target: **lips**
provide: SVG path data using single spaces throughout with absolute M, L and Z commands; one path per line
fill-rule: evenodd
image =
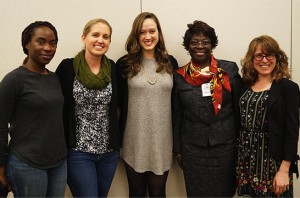
M 154 41 L 146 41 L 143 43 L 147 46 L 151 46 L 153 42 Z
M 53 57 L 54 55 L 43 54 L 41 55 L 44 60 L 50 61 Z
M 95 45 L 95 48 L 100 50 L 104 48 L 104 47 L 99 45 Z
M 202 56 L 206 53 L 204 52 L 196 52 L 195 54 L 199 56 Z
M 269 65 L 260 65 L 261 68 L 269 68 L 271 66 Z
M 195 51 L 192 53 L 196 55 L 194 56 L 198 56 L 201 57 L 206 56 L 207 52 L 205 51 Z

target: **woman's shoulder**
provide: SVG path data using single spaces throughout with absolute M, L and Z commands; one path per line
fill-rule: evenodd
M 236 68 L 238 67 L 236 63 L 237 62 L 227 60 L 219 59 L 217 59 L 218 67 L 220 67 L 224 69 L 226 68 L 228 69 L 232 68 Z
M 116 68 L 117 68 L 122 71 L 126 68 L 127 68 L 128 54 L 127 54 L 125 55 L 124 55 L 117 60 L 115 64 L 116 64 Z
M 170 54 L 168 54 L 168 57 L 171 62 L 174 61 L 176 61 L 177 62 L 176 58 L 174 56 Z
M 128 56 L 128 54 L 126 54 L 122 56 L 116 61 L 117 66 L 118 65 L 124 64 Z
M 1 81 L 0 85 L 0 89 L 10 89 L 13 87 L 23 87 L 25 83 L 23 82 L 28 78 L 30 78 L 30 73 L 24 67 L 20 66 L 19 66 L 5 75 Z
M 299 90 L 299 85 L 293 81 L 289 79 L 285 78 L 281 78 L 283 79 L 280 79 L 277 83 L 281 85 L 286 90 L 296 89 Z
M 74 58 L 65 58 L 67 59 L 63 59 L 58 66 L 55 72 L 56 73 L 65 72 L 69 72 L 67 71 L 73 70 L 73 62 Z
M 66 67 L 73 66 L 73 62 L 74 58 L 66 58 L 62 60 L 58 66 L 59 67 Z
M 109 58 L 109 60 L 111 64 L 115 64 L 115 61 Z
M 109 60 L 112 73 L 115 73 L 117 69 L 116 68 L 116 64 L 114 60 L 110 59 Z
M 21 80 L 21 79 L 26 77 L 28 74 L 27 70 L 24 67 L 20 66 L 16 68 L 11 71 L 5 75 L 2 81 L 5 80 Z
M 218 67 L 222 68 L 226 73 L 228 73 L 231 78 L 235 77 L 239 75 L 238 70 L 239 72 L 239 69 L 236 63 L 232 61 L 227 60 L 217 59 Z
M 175 70 L 179 67 L 178 64 L 178 63 L 175 57 L 174 56 L 169 54 L 168 57 L 168 58 L 171 63 L 174 70 Z

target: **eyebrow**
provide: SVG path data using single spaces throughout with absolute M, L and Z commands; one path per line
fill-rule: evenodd
M 210 39 L 208 38 L 206 39 L 201 39 L 203 40 L 197 39 L 191 39 L 191 41 L 210 41 Z

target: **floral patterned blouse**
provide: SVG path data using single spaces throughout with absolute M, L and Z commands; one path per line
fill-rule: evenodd
M 276 161 L 269 156 L 268 147 L 267 111 L 267 103 L 269 95 L 269 90 L 258 92 L 254 92 L 250 87 L 241 97 L 239 102 L 240 110 L 241 126 L 240 135 L 238 141 L 238 157 L 237 170 L 238 192 L 238 196 L 249 195 L 252 197 L 275 197 L 275 193 L 272 193 L 273 179 L 279 168 L 281 162 Z M 290 187 L 283 195 L 285 197 L 291 197 L 293 194 L 292 184 Z M 292 183 L 292 173 L 290 176 L 290 183 Z
M 75 102 L 76 131 L 76 137 L 77 141 L 74 150 L 97 154 L 101 154 L 106 153 L 111 151 L 111 149 L 108 149 L 109 139 L 109 121 L 110 123 L 109 107 L 111 102 L 112 88 L 111 82 L 107 87 L 100 90 L 91 90 L 85 87 L 75 78 L 74 83 L 73 94 Z

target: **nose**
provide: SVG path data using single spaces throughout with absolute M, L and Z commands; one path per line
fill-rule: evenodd
M 269 60 L 265 57 L 267 56 L 263 56 L 262 60 L 260 61 L 264 62 L 268 62 Z
M 147 33 L 145 38 L 147 39 L 151 39 L 151 34 L 149 33 Z
M 203 48 L 205 46 L 200 42 L 199 42 L 196 47 L 199 48 Z
M 52 49 L 52 48 L 50 43 L 46 43 L 44 46 L 44 50 L 48 51 Z
M 101 43 L 103 42 L 103 37 L 98 37 L 97 41 Z

